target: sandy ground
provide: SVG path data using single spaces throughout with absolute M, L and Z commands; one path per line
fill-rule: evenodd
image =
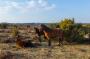
M 65 45 L 62 47 L 57 46 L 49 47 L 48 46 L 42 47 L 43 46 L 36 48 L 24 48 L 18 49 L 16 48 L 14 43 L 9 43 L 7 44 L 3 43 L 1 44 L 0 42 L 0 56 L 4 55 L 4 54 L 9 56 L 7 57 L 6 55 L 7 58 L 5 59 L 90 59 L 90 45 Z M 0 59 L 2 59 L 2 57 L 0 57 Z M 10 56 L 12 57 L 9 57 Z

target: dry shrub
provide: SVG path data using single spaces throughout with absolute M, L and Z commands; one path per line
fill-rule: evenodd
M 6 51 L 0 51 L 0 59 L 14 59 L 13 56 L 14 55 L 10 52 Z
M 8 51 L 6 51 L 0 50 L 0 59 L 27 59 L 23 54 L 19 54 Z
M 19 33 L 17 28 L 15 26 L 12 30 L 12 34 L 11 32 L 12 36 L 12 37 L 16 37 Z
M 13 38 L 0 38 L 0 43 L 14 43 L 15 41 L 15 39 Z

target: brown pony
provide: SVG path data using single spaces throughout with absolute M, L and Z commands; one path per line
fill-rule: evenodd
M 16 38 L 16 47 L 19 48 L 24 48 L 24 42 L 22 41 L 20 36 L 18 35 Z
M 35 32 L 38 36 L 39 38 L 38 39 L 41 45 L 42 40 L 41 37 L 43 34 L 45 39 L 45 36 L 43 30 L 42 32 L 40 28 L 36 27 L 35 28 L 34 26 Z
M 31 47 L 35 47 L 35 45 L 29 40 L 25 41 L 21 40 L 22 38 L 19 34 L 16 38 L 16 47 L 18 48 L 22 48 Z
M 48 40 L 48 46 L 51 46 L 51 39 L 56 38 L 60 39 L 59 40 L 59 46 L 62 45 L 63 39 L 63 31 L 62 30 L 58 28 L 52 29 L 43 24 L 41 24 L 41 32 L 42 30 L 45 36 Z

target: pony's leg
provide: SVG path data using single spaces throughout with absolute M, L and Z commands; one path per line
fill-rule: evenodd
M 41 36 L 39 36 L 39 41 L 41 45 L 42 39 L 41 41 Z
M 48 39 L 48 46 L 51 46 L 51 39 Z
M 59 37 L 59 46 L 62 46 L 63 45 L 62 41 L 63 42 L 61 37 L 60 39 Z
M 59 47 L 61 44 L 61 42 L 60 44 L 61 40 L 59 37 Z

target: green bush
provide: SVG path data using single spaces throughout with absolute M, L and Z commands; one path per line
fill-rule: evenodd
M 64 31 L 64 38 L 66 41 L 73 42 L 79 42 L 83 39 L 84 31 L 82 31 L 82 24 L 76 24 L 74 21 L 74 19 L 65 19 L 59 23 L 60 28 Z

